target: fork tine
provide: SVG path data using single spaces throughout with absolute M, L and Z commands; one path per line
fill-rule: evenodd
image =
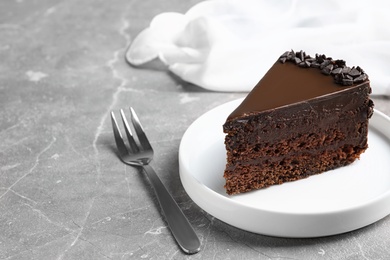
M 122 159 L 122 156 L 128 155 L 128 151 L 123 140 L 121 133 L 119 130 L 119 129 L 115 116 L 113 112 L 111 112 L 111 118 L 114 135 L 116 144 L 121 157 Z
M 133 153 L 135 153 L 139 152 L 139 149 L 136 143 L 134 138 L 133 137 L 132 133 L 125 115 L 123 110 L 121 108 L 120 112 L 122 119 L 125 130 L 128 140 L 130 147 Z
M 143 149 L 146 150 L 153 151 L 153 150 L 148 139 L 147 138 L 142 126 L 133 108 L 131 107 L 130 106 L 131 118 L 132 122 L 139 141 Z

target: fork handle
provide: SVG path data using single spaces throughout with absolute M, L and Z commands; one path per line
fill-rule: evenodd
M 164 214 L 169 227 L 171 231 L 177 242 L 183 251 L 188 254 L 193 254 L 199 252 L 200 248 L 200 241 L 191 225 L 186 217 L 176 202 L 161 181 L 154 170 L 150 165 L 143 165 L 143 168 L 147 175 L 154 189 Z

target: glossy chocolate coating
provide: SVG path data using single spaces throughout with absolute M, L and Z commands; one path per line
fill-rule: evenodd
M 369 80 L 362 83 L 349 86 L 344 86 L 337 84 L 331 76 L 325 75 L 317 68 L 302 68 L 292 63 L 288 62 L 284 63 L 276 62 L 244 100 L 228 117 L 228 121 L 240 117 L 244 117 L 254 113 L 262 112 L 286 106 L 308 101 L 314 99 L 345 92 L 358 88 L 363 85 L 369 86 Z M 346 99 L 351 98 L 345 94 Z

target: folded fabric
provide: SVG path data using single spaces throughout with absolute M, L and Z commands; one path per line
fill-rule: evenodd
M 348 66 L 361 66 L 369 76 L 374 95 L 390 95 L 390 15 L 387 14 L 386 1 L 365 1 L 347 0 L 341 1 L 333 0 L 323 1 L 301 0 L 297 1 L 291 0 L 270 1 L 266 0 L 215 0 L 202 2 L 194 6 L 185 14 L 171 12 L 159 14 L 151 21 L 150 26 L 141 32 L 131 44 L 126 54 L 126 58 L 131 65 L 138 66 L 158 58 L 168 66 L 169 70 L 183 79 L 206 89 L 217 91 L 250 91 L 258 81 L 283 52 L 292 49 L 297 51 L 302 50 L 313 56 L 317 53 L 346 60 Z

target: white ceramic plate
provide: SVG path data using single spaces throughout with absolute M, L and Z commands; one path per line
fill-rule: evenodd
M 237 100 L 222 105 L 206 113 L 200 117 L 188 128 L 183 137 L 180 145 L 179 156 L 180 175 L 183 186 L 193 201 L 210 214 L 231 225 L 247 231 L 268 235 L 286 237 L 315 237 L 332 235 L 350 231 L 366 226 L 388 215 L 390 210 L 390 118 L 376 110 L 370 120 L 369 135 L 369 147 L 359 160 L 350 165 L 302 180 L 292 182 L 242 194 L 230 196 L 225 193 L 223 173 L 226 161 L 226 156 L 222 126 L 226 118 L 242 100 Z

